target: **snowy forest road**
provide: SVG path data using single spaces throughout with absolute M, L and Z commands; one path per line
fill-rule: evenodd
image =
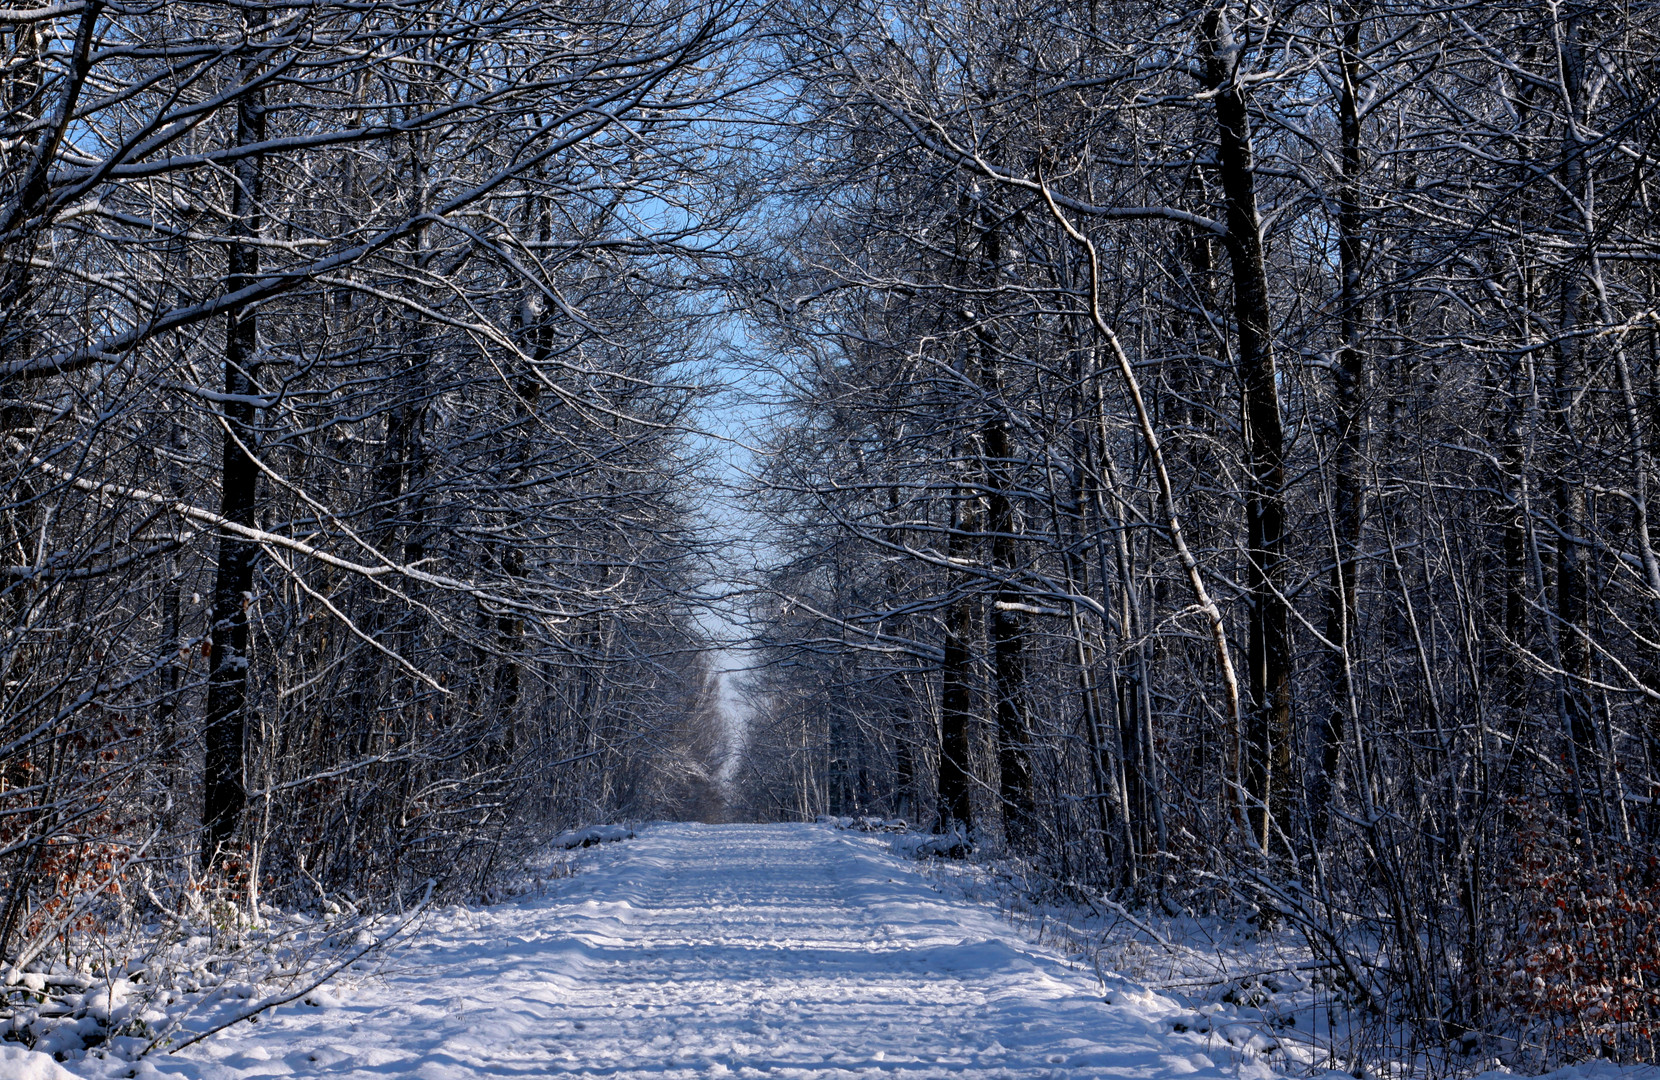
M 1219 1038 L 1174 1033 L 1175 1002 L 1128 988 L 1106 995 L 1094 975 L 1031 943 L 990 905 L 947 895 L 913 864 L 889 854 L 886 839 L 814 825 L 673 825 L 650 826 L 636 839 L 585 853 L 580 871 L 535 896 L 482 909 L 451 909 L 434 917 L 392 961 L 393 970 L 322 1009 L 290 1004 L 255 1026 L 242 1025 L 177 1055 L 152 1058 L 159 1074 L 217 1080 L 286 1076 L 462 1078 L 481 1077 L 1059 1077 L 1270 1076 L 1265 1065 L 1242 1061 Z

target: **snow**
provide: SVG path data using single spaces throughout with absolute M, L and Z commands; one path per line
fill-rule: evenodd
M 565 849 L 585 848 L 603 843 L 617 842 L 635 837 L 634 829 L 621 825 L 596 825 L 564 833 L 557 837 L 552 845 L 556 848 Z
M 937 858 L 960 858 L 969 852 L 968 838 L 958 830 L 941 835 L 917 833 L 906 833 L 894 839 L 889 848 L 894 854 L 914 859 Z
M 968 898 L 888 849 L 892 838 L 820 825 L 725 826 L 651 825 L 628 843 L 604 844 L 582 853 L 577 874 L 504 904 L 436 911 L 379 975 L 284 1007 L 172 1055 L 156 1053 L 137 1065 L 137 1076 L 221 1080 L 298 1076 L 459 1080 L 482 1076 L 745 1077 L 902 1077 L 911 1080 L 950 1076 L 1106 1078 L 1217 1077 L 1263 1080 L 1276 1075 L 1265 1047 L 1234 1046 L 1222 1031 L 1174 1030 L 1191 1013 L 1170 998 L 1108 975 L 1106 990 L 1092 969 L 1032 943 L 990 904 Z M 83 1076 L 130 1076 L 134 1066 L 92 1058 L 69 1063 Z
M 1622 1065 L 1604 1061 L 1595 1061 L 1562 1067 L 1534 1077 L 1528 1077 L 1527 1080 L 1656 1080 L 1660 1075 L 1660 1067 L 1649 1065 Z M 1523 1075 L 1503 1068 L 1478 1074 L 1471 1080 L 1518 1080 Z
M 75 1076 L 59 1064 L 47 1053 L 30 1050 L 13 1043 L 0 1043 L 0 1077 L 4 1080 L 76 1080 Z
M 818 824 L 828 824 L 840 829 L 852 829 L 865 832 L 886 832 L 905 833 L 909 831 L 909 824 L 902 818 L 888 819 L 869 815 L 854 817 L 821 815 L 816 818 Z

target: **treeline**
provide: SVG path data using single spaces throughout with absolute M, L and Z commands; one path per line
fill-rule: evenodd
M 707 800 L 711 688 L 695 606 L 705 567 L 691 496 L 701 467 L 685 436 L 706 346 L 697 270 L 744 208 L 717 169 L 743 167 L 736 147 L 714 160 L 704 117 L 726 94 L 739 23 L 733 9 L 695 2 L 118 3 L 83 0 L 0 11 L 0 865 L 0 971 L 10 987 L 21 975 L 144 935 L 211 899 L 217 919 L 260 919 L 261 906 L 397 908 L 426 894 L 474 896 L 549 830 L 613 815 L 665 815 Z
M 891 813 L 1042 867 L 1059 886 L 1298 927 L 1366 1022 L 1345 1069 L 1389 1059 L 1439 1071 L 1590 1056 L 1652 1061 L 1659 1013 L 1660 567 L 1648 514 L 1660 401 L 1660 231 L 1656 228 L 1660 15 L 1652 4 L 1339 1 L 1330 4 L 946 3 L 793 4 L 785 49 L 798 95 L 785 242 L 750 281 L 756 358 L 781 396 L 754 499 L 780 562 L 759 583 L 751 615 L 765 655 L 741 794 L 760 815 Z

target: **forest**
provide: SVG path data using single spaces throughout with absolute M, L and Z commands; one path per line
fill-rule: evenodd
M 1660 562 L 1648 515 L 1660 405 L 1660 7 L 1646 0 L 723 0 L 15 0 L 0 20 L 0 1029 L 83 972 L 156 970 L 194 948 L 220 978 L 266 963 L 275 928 L 492 896 L 561 831 L 606 822 L 902 817 L 943 856 L 1017 867 L 1036 896 L 1292 933 L 1357 1024 L 1353 1054 L 1415 1078 L 1660 1055 Z

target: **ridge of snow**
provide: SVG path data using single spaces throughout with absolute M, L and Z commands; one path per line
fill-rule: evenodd
M 553 847 L 565 850 L 590 847 L 602 843 L 616 842 L 633 838 L 636 834 L 632 828 L 624 825 L 593 825 L 560 834 L 553 842 Z

